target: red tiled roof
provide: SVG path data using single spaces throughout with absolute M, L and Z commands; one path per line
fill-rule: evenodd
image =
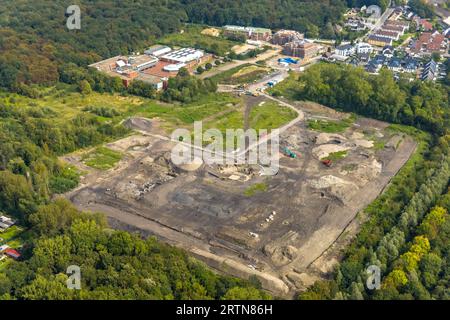
M 428 21 L 424 19 L 421 19 L 420 22 L 421 26 L 426 30 L 429 31 L 427 30 L 432 30 L 433 28 L 433 24 Z
M 421 49 L 425 49 L 428 51 L 439 51 L 441 48 L 445 40 L 445 36 L 441 34 L 437 33 L 438 34 L 432 34 L 428 32 L 423 32 L 419 38 L 416 43 L 415 48 L 416 51 L 420 51 Z
M 171 64 L 173 63 L 163 61 L 159 61 L 156 65 L 143 71 L 143 73 L 151 75 L 162 78 L 165 77 L 169 78 L 171 77 L 175 77 L 177 74 L 177 72 L 168 72 L 162 69 L 166 66 Z
M 20 258 L 21 254 L 17 251 L 13 249 L 9 248 L 5 250 L 4 253 L 5 254 L 16 259 L 19 258 Z

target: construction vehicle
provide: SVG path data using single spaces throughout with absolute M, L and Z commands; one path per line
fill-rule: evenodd
M 328 167 L 331 167 L 332 163 L 333 162 L 329 159 L 325 159 L 321 161 L 322 163 L 323 164 Z
M 287 156 L 294 159 L 297 158 L 297 155 L 288 148 L 286 146 L 283 150 L 283 153 Z

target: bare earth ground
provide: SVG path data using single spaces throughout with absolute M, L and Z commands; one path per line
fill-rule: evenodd
M 81 163 L 79 155 L 69 155 L 64 158 L 87 172 L 81 186 L 67 195 L 80 209 L 105 212 L 113 227 L 139 232 L 146 236 L 154 235 L 171 244 L 184 248 L 212 267 L 222 272 L 245 278 L 255 275 L 267 290 L 278 296 L 289 297 L 311 285 L 315 280 L 328 274 L 339 259 L 339 252 L 358 230 L 359 222 L 356 215 L 378 196 L 415 150 L 417 144 L 409 137 L 386 130 L 387 124 L 362 118 L 344 132 L 337 134 L 327 134 L 309 130 L 305 121 L 299 119 L 282 133 L 280 141 L 281 148 L 288 147 L 299 156 L 294 160 L 281 154 L 279 173 L 274 176 L 261 176 L 259 166 L 211 166 L 204 164 L 199 167 L 177 167 L 170 161 L 170 151 L 175 144 L 164 138 L 150 120 L 132 118 L 127 124 L 140 132 L 107 146 L 126 153 L 125 158 L 115 168 L 105 172 L 89 169 Z M 318 117 L 341 119 L 344 115 L 318 105 L 297 103 L 295 108 L 301 108 L 306 118 Z M 338 150 L 347 150 L 347 156 L 327 168 L 318 159 Z M 256 182 L 265 185 L 267 190 L 247 192 Z M 385 142 L 385 147 L 377 151 L 373 146 L 372 139 Z

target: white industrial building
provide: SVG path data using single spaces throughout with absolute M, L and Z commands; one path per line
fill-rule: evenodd
M 157 57 L 167 54 L 173 50 L 170 47 L 162 45 L 155 45 L 144 51 L 145 54 L 147 55 L 151 55 Z
M 175 64 L 184 63 L 186 64 L 192 61 L 201 59 L 204 55 L 203 51 L 191 48 L 185 48 L 177 50 L 176 50 L 162 56 L 160 59 L 164 61 L 171 62 Z

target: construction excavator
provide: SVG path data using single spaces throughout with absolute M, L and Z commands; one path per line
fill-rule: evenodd
M 283 153 L 287 156 L 291 158 L 295 159 L 297 158 L 297 154 L 291 151 L 289 148 L 285 147 L 283 150 Z

